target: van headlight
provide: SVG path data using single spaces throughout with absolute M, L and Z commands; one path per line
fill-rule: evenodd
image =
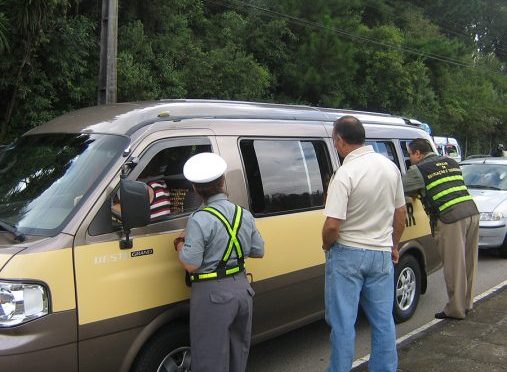
M 46 288 L 40 284 L 13 282 L 0 281 L 0 327 L 8 327 L 18 325 L 45 315 L 49 313 L 49 307 L 48 292 Z
M 480 220 L 483 221 L 499 221 L 504 217 L 502 213 L 500 212 L 482 212 L 484 213 L 480 213 Z

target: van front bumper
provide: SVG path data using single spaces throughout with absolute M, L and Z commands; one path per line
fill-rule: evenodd
M 0 328 L 0 371 L 9 371 L 13 370 L 17 372 L 32 371 L 70 371 L 77 371 L 77 339 L 76 312 L 73 310 L 51 314 L 15 327 L 5 328 Z

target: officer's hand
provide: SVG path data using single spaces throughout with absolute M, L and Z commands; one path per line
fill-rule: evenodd
M 184 237 L 180 236 L 176 237 L 173 242 L 174 247 L 177 252 L 181 251 L 183 248 L 184 243 L 185 239 Z

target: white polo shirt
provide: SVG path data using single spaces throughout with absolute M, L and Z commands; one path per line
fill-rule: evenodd
M 343 220 L 337 242 L 352 247 L 386 251 L 390 251 L 392 247 L 393 218 L 395 208 L 399 208 L 405 205 L 405 200 L 400 172 L 394 163 L 382 155 L 375 153 L 372 146 L 363 146 L 349 153 L 344 160 L 343 164 L 336 172 L 329 186 L 324 215 Z

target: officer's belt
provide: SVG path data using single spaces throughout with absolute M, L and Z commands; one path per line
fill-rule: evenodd
M 239 273 L 244 271 L 244 267 L 241 266 L 243 265 L 237 265 L 239 266 L 234 266 L 225 270 L 225 272 L 220 273 L 216 271 L 215 272 L 198 274 L 190 274 L 190 280 L 193 282 L 204 281 L 208 280 L 223 279 L 223 278 L 233 276 Z

